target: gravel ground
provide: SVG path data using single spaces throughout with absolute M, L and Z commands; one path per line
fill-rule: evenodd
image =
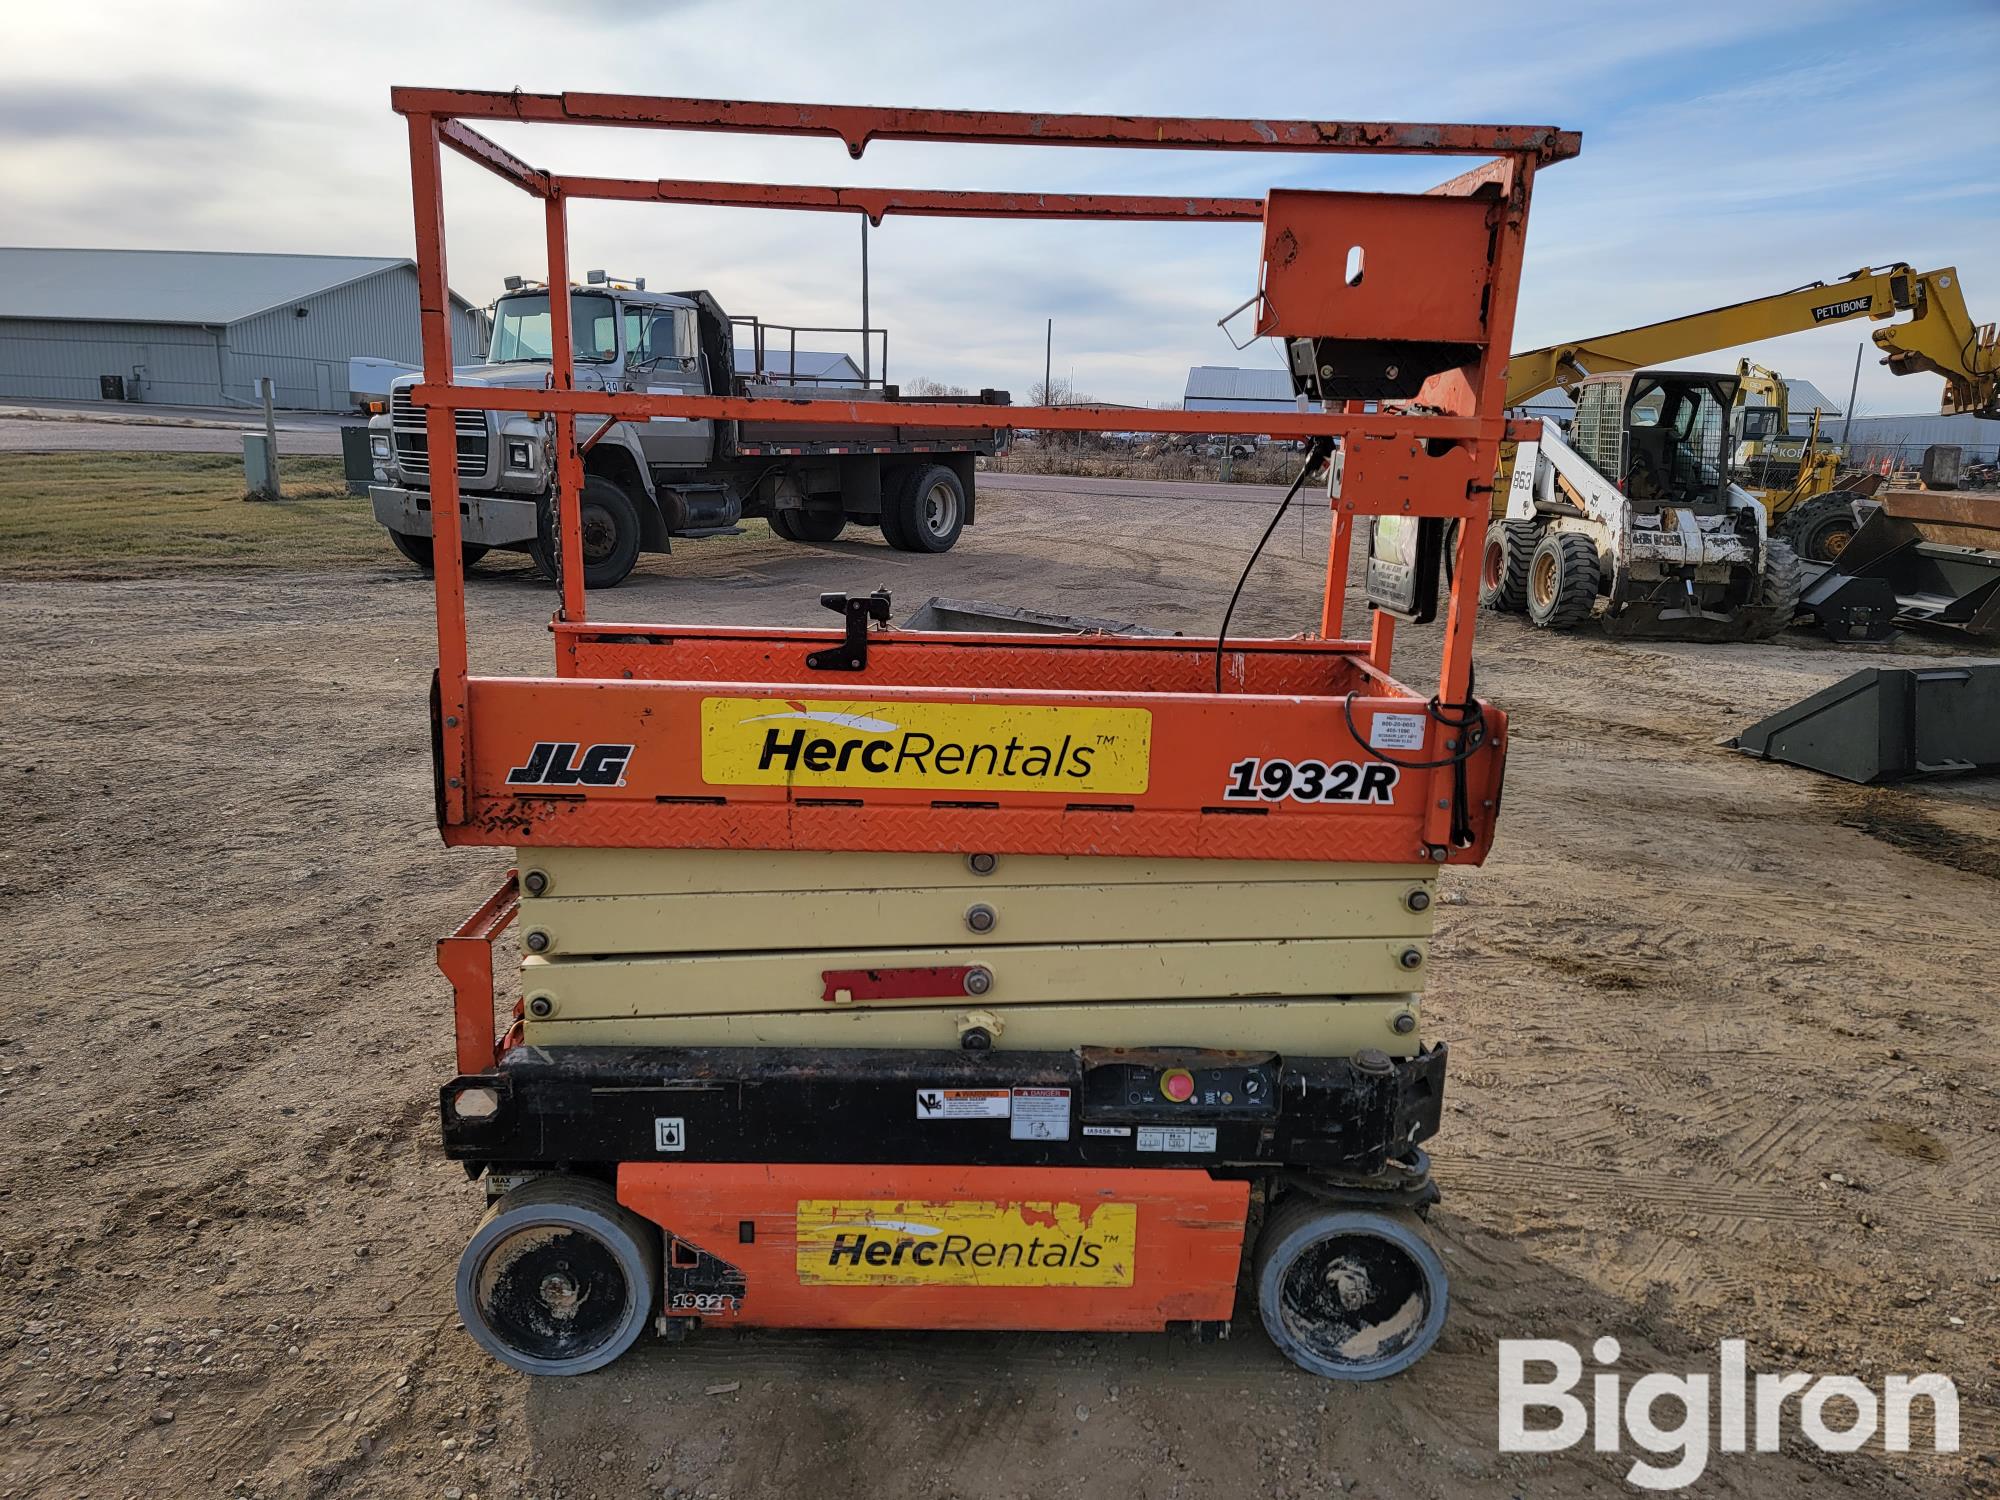
M 22 942 L 0 1065 L 7 1162 L 0 1209 L 0 1494 L 64 1496 L 1100 1496 L 1586 1497 L 1622 1493 L 1628 1455 L 1496 1453 L 1495 1341 L 1506 1337 L 1619 1338 L 1624 1372 L 1713 1370 L 1718 1338 L 1746 1337 L 1753 1368 L 1862 1374 L 1939 1369 L 1959 1382 L 1965 1452 L 1953 1458 L 1785 1452 L 1713 1458 L 1699 1493 L 1744 1496 L 1952 1496 L 1993 1491 L 2000 1284 L 2000 1094 L 1995 1087 L 2000 808 L 1992 783 L 1861 790 L 1717 749 L 1715 739 L 1857 666 L 1921 659 L 1903 651 L 1837 652 L 1805 637 L 1739 647 L 1646 646 L 1482 622 L 1480 686 L 1514 724 L 1506 810 L 1492 860 L 1447 874 L 1424 1029 L 1454 1046 L 1433 1227 L 1453 1274 L 1454 1316 L 1438 1349 L 1404 1378 L 1364 1388 L 1319 1383 L 1281 1360 L 1246 1311 L 1230 1341 L 1202 1347 L 1165 1336 L 717 1334 L 640 1349 L 602 1374 L 536 1383 L 494 1366 L 453 1323 L 452 1267 L 481 1205 L 436 1145 L 435 1086 L 451 1072 L 447 998 L 430 946 L 493 886 L 505 858 L 440 848 L 430 821 L 425 713 L 431 592 L 384 548 L 381 568 L 9 583 L 0 593 L 7 677 L 0 777 L 15 830 L 0 850 L 0 897 Z M 901 611 L 938 592 L 1210 631 L 1271 500 L 1268 492 L 1007 478 L 955 553 L 918 560 L 866 539 L 793 547 L 762 531 L 651 560 L 600 612 L 635 619 L 827 624 L 818 591 L 891 586 Z M 1314 618 L 1325 512 L 1309 505 L 1276 535 L 1234 630 L 1287 634 Z M 546 671 L 548 594 L 519 569 L 474 580 L 475 659 L 483 670 Z M 1398 649 L 1405 680 L 1422 682 L 1435 638 L 1412 630 Z

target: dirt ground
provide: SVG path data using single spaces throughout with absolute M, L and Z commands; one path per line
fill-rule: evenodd
M 1424 1030 L 1453 1044 L 1434 1229 L 1453 1275 L 1454 1313 L 1441 1345 L 1410 1375 L 1364 1388 L 1321 1383 L 1286 1364 L 1244 1312 L 1230 1341 L 1206 1347 L 1165 1336 L 707 1334 L 677 1349 L 649 1343 L 600 1375 L 538 1384 L 498 1368 L 455 1326 L 451 1276 L 480 1197 L 438 1150 L 434 1089 L 451 1071 L 447 996 L 430 945 L 492 888 L 504 858 L 441 849 L 431 824 L 424 696 L 433 656 L 430 589 L 382 545 L 379 564 L 0 583 L 0 787 L 14 822 L 0 853 L 0 899 L 17 935 L 16 986 L 0 1036 L 0 1494 L 47 1496 L 1053 1496 L 1568 1497 L 1624 1494 L 1627 1455 L 1496 1453 L 1496 1340 L 1617 1337 L 1624 1372 L 1714 1370 L 1718 1338 L 1748 1338 L 1752 1368 L 1859 1374 L 1940 1370 L 1959 1384 L 1964 1452 L 1953 1458 L 1812 1452 L 1712 1457 L 1699 1494 L 1945 1496 L 2000 1489 L 2000 1212 L 1999 801 L 1992 783 L 1865 791 L 1716 748 L 1715 739 L 1859 665 L 1911 659 L 1793 640 L 1738 647 L 1637 646 L 1483 621 L 1479 686 L 1514 723 L 1506 807 L 1493 860 L 1447 876 Z M 652 560 L 600 612 L 634 619 L 824 623 L 820 589 L 891 587 L 901 609 L 940 592 L 1209 630 L 1271 503 L 1263 491 L 1011 481 L 952 555 L 916 560 L 868 539 L 798 548 L 762 531 Z M 472 587 L 476 659 L 485 670 L 547 669 L 547 595 L 516 566 Z M 1239 611 L 1238 631 L 1288 633 L 1313 619 L 1324 519 L 1285 522 Z M 1397 660 L 1416 681 L 1435 651 L 1412 631 Z

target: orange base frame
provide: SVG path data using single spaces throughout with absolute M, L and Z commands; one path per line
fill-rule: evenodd
M 1157 1331 L 1177 1322 L 1224 1322 L 1232 1316 L 1248 1203 L 1249 1184 L 1182 1169 L 1101 1171 L 1075 1168 L 685 1164 L 642 1162 L 619 1167 L 618 1199 L 664 1231 L 662 1312 L 757 1327 Z M 705 1254 L 742 1272 L 741 1297 L 707 1298 L 682 1290 L 678 1274 Z

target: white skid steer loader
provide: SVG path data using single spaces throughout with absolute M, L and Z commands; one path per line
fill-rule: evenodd
M 1607 599 L 1603 627 L 1613 634 L 1701 640 L 1734 640 L 1775 635 L 1792 623 L 1804 580 L 1792 548 L 1770 536 L 1764 506 L 1728 478 L 1729 417 L 1738 384 L 1735 375 L 1646 370 L 1591 377 L 1576 386 L 1577 416 L 1567 439 L 1545 422 L 1541 441 L 1519 445 L 1509 483 L 1506 516 L 1489 527 L 1482 566 L 1482 603 L 1500 611 L 1521 612 L 1538 628 L 1571 629 L 1590 621 L 1600 596 Z

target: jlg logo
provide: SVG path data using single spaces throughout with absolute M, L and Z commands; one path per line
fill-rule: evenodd
M 600 786 L 623 786 L 625 771 L 634 747 L 629 744 L 602 744 L 580 747 L 577 743 L 555 742 L 536 742 L 525 764 L 511 769 L 506 776 L 507 785 Z

